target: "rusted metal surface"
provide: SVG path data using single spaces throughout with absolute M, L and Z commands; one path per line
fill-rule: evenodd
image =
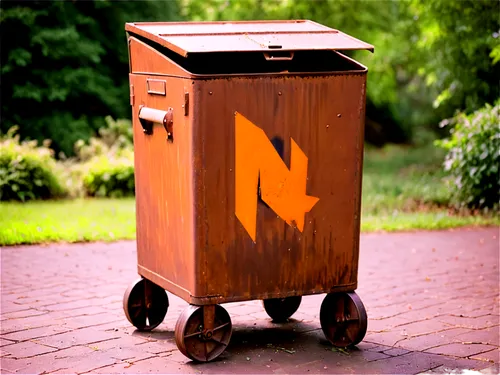
M 318 66 L 307 63 L 307 51 L 284 55 L 269 53 L 281 60 L 265 59 L 261 52 L 261 64 L 255 74 L 193 73 L 186 66 L 197 68 L 191 61 L 184 66 L 131 35 L 129 44 L 131 64 L 130 80 L 134 91 L 133 110 L 137 219 L 138 269 L 141 275 L 192 304 L 206 305 L 240 300 L 278 298 L 336 291 L 354 291 L 357 286 L 358 251 L 362 160 L 363 152 L 366 68 L 335 52 L 326 54 L 334 62 Z M 159 95 L 147 86 L 152 82 L 165 82 L 165 95 Z M 150 135 L 144 134 L 140 118 L 154 124 Z M 301 31 L 285 29 L 301 23 L 279 23 L 284 32 Z M 195 25 L 194 31 L 201 33 L 207 24 Z M 283 63 L 286 70 L 273 69 Z M 264 24 L 247 23 L 253 27 Z M 167 118 L 167 112 L 177 116 Z
M 336 288 L 355 290 L 357 282 L 358 248 L 364 117 L 365 73 L 317 77 L 241 78 L 195 81 L 193 131 L 196 275 L 194 295 L 199 302 L 214 300 L 206 297 L 220 295 L 220 301 L 279 297 L 327 292 Z M 241 164 L 237 164 L 237 147 L 248 147 L 260 150 L 267 148 L 265 142 L 248 137 L 237 140 L 236 111 L 260 128 L 279 151 L 288 169 L 294 169 L 294 142 L 307 157 L 307 175 L 306 180 L 296 180 L 296 185 L 304 184 L 304 190 L 297 195 L 317 197 L 319 201 L 308 211 L 285 190 L 270 192 L 275 200 L 284 199 L 281 203 L 283 215 L 295 212 L 297 218 L 304 217 L 303 223 L 286 222 L 263 197 L 262 189 L 267 182 L 262 178 L 269 178 L 280 173 L 269 158 L 260 161 L 250 158 Z M 249 231 L 236 214 L 238 173 L 251 173 L 253 162 L 258 162 L 261 196 L 257 203 L 257 180 L 248 180 L 248 191 L 253 190 L 253 201 L 249 203 L 248 212 L 256 209 L 255 232 Z M 286 185 L 288 180 L 285 171 L 282 182 Z
M 174 113 L 183 113 L 184 93 L 192 90 L 191 81 L 167 77 L 163 77 L 169 90 L 166 96 L 152 95 L 147 93 L 147 79 L 156 78 L 146 75 L 130 74 L 130 81 L 134 86 L 135 104 L 132 108 L 132 113 L 134 132 L 137 239 L 139 274 L 168 290 L 188 300 L 193 289 L 195 275 L 194 262 L 194 212 L 192 172 L 192 129 L 190 116 L 176 116 L 175 142 L 168 142 L 168 135 L 163 123 L 170 107 Z M 150 108 L 148 119 L 157 122 L 151 135 L 144 134 L 138 112 L 143 113 L 144 108 Z M 161 115 L 155 117 L 152 113 Z
M 161 76 L 180 77 L 188 79 L 204 79 L 208 77 L 255 76 L 293 75 L 324 74 L 330 75 L 334 72 L 339 71 L 345 72 L 350 70 L 359 71 L 360 64 L 334 51 L 286 51 L 274 50 L 255 52 L 230 53 L 218 52 L 192 54 L 188 57 L 184 58 L 169 50 L 165 49 L 161 52 L 146 44 L 147 40 L 140 40 L 131 34 L 129 38 L 130 67 L 131 73 L 144 75 L 155 76 L 158 81 Z M 157 44 L 156 47 L 163 48 Z
M 124 293 L 123 304 L 123 309 L 127 318 L 131 324 L 141 331 L 150 331 L 157 327 L 163 320 L 167 312 L 169 306 L 169 302 L 167 294 L 164 289 L 146 279 L 140 278 L 130 285 Z
M 215 305 L 205 305 L 203 309 L 203 321 L 204 329 L 209 331 L 213 329 L 214 328 L 215 312 Z
M 208 32 L 215 34 L 234 33 L 245 33 L 252 32 L 256 33 L 277 32 L 285 33 L 296 32 L 302 33 L 321 32 L 331 32 L 332 29 L 312 21 L 304 20 L 259 21 L 225 21 L 203 22 L 139 22 L 131 24 L 153 34 L 193 35 L 205 34 Z
M 129 39 L 130 73 L 141 74 L 141 75 L 146 74 L 150 75 L 154 74 L 151 79 L 157 78 L 156 75 L 163 76 L 190 77 L 190 73 L 150 46 L 143 42 L 131 36 Z
M 355 292 L 349 293 L 333 293 L 326 296 L 322 303 L 320 311 L 320 321 L 323 332 L 328 340 L 332 343 L 333 346 L 343 348 L 353 346 L 361 342 L 365 335 L 367 330 L 367 314 L 364 306 L 359 297 Z
M 277 323 L 286 322 L 298 309 L 300 305 L 302 300 L 302 296 L 292 296 L 290 297 L 283 298 L 267 299 L 263 300 L 263 306 L 266 312 L 273 321 Z
M 190 53 L 219 52 L 267 51 L 272 49 L 289 50 L 355 50 L 364 49 L 373 51 L 373 46 L 334 29 L 306 20 L 296 21 L 252 21 L 184 23 L 126 23 L 126 30 L 154 41 L 185 57 Z
M 230 341 L 232 334 L 232 325 L 230 317 L 226 310 L 222 306 L 218 305 L 197 306 L 189 305 L 182 313 L 177 321 L 175 329 L 175 341 L 180 351 L 187 357 L 195 361 L 202 362 L 208 362 L 218 357 L 226 348 Z

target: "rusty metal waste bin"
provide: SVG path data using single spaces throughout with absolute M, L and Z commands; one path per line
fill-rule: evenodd
M 175 329 L 176 344 L 182 353 L 194 361 L 211 361 L 222 353 L 230 341 L 232 329 L 230 316 L 221 304 L 234 301 L 262 300 L 264 309 L 275 322 L 284 322 L 298 310 L 303 295 L 326 293 L 320 309 L 320 323 L 326 337 L 334 346 L 345 347 L 358 344 L 366 334 L 367 316 L 362 303 L 356 293 L 358 268 L 365 104 L 367 68 L 338 51 L 363 49 L 373 51 L 372 46 L 338 31 L 312 21 L 294 21 L 170 23 L 129 23 L 125 25 L 129 49 L 130 89 L 134 133 L 138 280 L 124 294 L 124 311 L 129 321 L 139 330 L 152 330 L 164 320 L 169 304 L 166 290 L 190 303 L 178 319 Z

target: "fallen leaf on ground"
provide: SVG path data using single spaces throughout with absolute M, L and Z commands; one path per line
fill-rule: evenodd
M 331 351 L 335 352 L 339 352 L 346 355 L 350 355 L 350 353 L 346 350 L 342 348 L 333 347 L 332 349 L 331 347 Z
M 268 349 L 269 348 L 273 348 L 276 349 L 276 352 L 280 350 L 290 354 L 294 354 L 295 352 L 292 348 L 291 350 L 281 347 L 274 347 L 273 344 L 267 344 Z

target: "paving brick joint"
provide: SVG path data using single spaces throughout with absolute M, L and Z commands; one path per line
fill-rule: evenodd
M 386 234 L 363 234 L 361 240 L 358 293 L 368 312 L 368 331 L 362 343 L 348 351 L 336 350 L 325 340 L 319 324 L 319 310 L 324 295 L 304 297 L 298 311 L 288 323 L 272 324 L 258 300 L 224 305 L 233 320 L 233 334 L 228 348 L 216 361 L 205 364 L 195 364 L 182 355 L 176 347 L 173 332 L 177 318 L 188 304 L 169 293 L 170 305 L 165 321 L 150 333 L 140 333 L 126 319 L 122 309 L 123 293 L 130 283 L 137 278 L 135 242 L 9 247 L 1 248 L 0 366 L 2 373 L 34 374 L 57 373 L 73 374 L 176 373 L 335 374 L 406 374 L 449 373 L 467 369 L 484 374 L 499 374 L 499 228 L 485 228 L 432 232 Z

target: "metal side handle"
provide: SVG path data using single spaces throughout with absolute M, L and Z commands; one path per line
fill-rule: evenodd
M 167 111 L 150 108 L 144 106 L 140 106 L 138 116 L 142 126 L 145 134 L 149 135 L 153 134 L 153 126 L 155 123 L 162 124 L 167 132 L 167 140 L 173 141 L 173 109 L 169 108 Z

